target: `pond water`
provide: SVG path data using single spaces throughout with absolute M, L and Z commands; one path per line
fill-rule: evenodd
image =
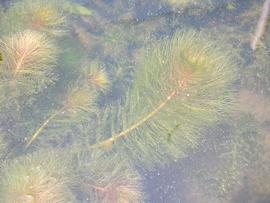
M 270 6 L 269 0 L 92 0 L 1 0 L 0 5 L 0 183 L 0 203 L 88 203 L 165 203 L 270 203 L 270 198 L 270 53 L 270 34 L 268 18 Z

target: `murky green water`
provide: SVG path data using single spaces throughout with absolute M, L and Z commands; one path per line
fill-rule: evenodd
M 155 203 L 270 203 L 269 161 L 270 157 L 269 127 L 270 121 L 270 83 L 269 50 L 270 42 L 267 18 L 270 2 L 259 0 L 158 0 L 149 1 L 135 0 L 27 0 L 1 1 L 0 23 L 0 203 L 65 203 L 69 202 L 124 203 L 150 202 Z

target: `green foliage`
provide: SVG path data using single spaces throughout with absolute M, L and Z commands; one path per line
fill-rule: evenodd
M 182 33 L 176 33 L 172 39 L 151 47 L 142 60 L 140 64 L 131 90 L 127 98 L 126 106 L 112 111 L 108 110 L 103 119 L 106 120 L 115 116 L 116 120 L 112 119 L 112 136 L 107 139 L 103 138 L 95 144 L 90 147 L 94 148 L 107 147 L 114 144 L 115 148 L 135 161 L 150 164 L 164 163 L 171 159 L 175 159 L 186 156 L 187 151 L 198 146 L 201 141 L 203 128 L 212 124 L 231 111 L 233 105 L 232 101 L 233 97 L 233 93 L 232 84 L 235 80 L 235 65 L 234 61 L 226 51 L 217 47 L 215 42 L 211 42 L 205 34 L 200 34 L 190 31 Z M 168 143 L 168 133 L 174 130 L 173 134 Z M 111 133 L 103 133 L 107 135 Z
M 245 84 L 249 89 L 257 91 L 264 94 L 270 95 L 270 79 L 269 58 L 269 54 L 268 49 L 269 45 L 266 46 L 268 47 L 264 47 L 259 49 L 254 54 L 254 60 L 247 67 L 249 71 L 244 75 L 245 79 Z
M 105 154 L 100 151 L 94 151 L 96 152 L 81 153 L 78 155 L 76 161 L 74 165 L 76 166 L 75 170 L 78 175 L 78 185 L 77 186 L 82 193 L 80 198 L 80 202 L 103 203 L 132 203 L 143 202 L 142 181 L 138 173 L 134 169 L 131 165 L 130 165 L 123 159 L 117 154 Z
M 6 33 L 21 31 L 28 29 L 45 32 L 53 36 L 62 36 L 67 32 L 68 28 L 67 17 L 67 13 L 63 9 L 63 5 L 65 5 L 65 1 L 59 0 L 28 0 L 20 1 L 14 0 L 10 7 L 3 16 L 2 22 L 0 26 L 4 29 Z
M 2 154 L 16 158 L 4 161 L 0 175 L 0 202 L 68 202 L 72 200 L 68 185 L 72 179 L 73 192 L 79 202 L 143 202 L 142 181 L 135 167 L 139 166 L 143 169 L 170 164 L 188 155 L 193 151 L 200 160 L 199 167 L 198 175 L 205 186 L 213 185 L 219 195 L 227 196 L 238 187 L 244 172 L 256 156 L 256 141 L 252 139 L 256 131 L 253 120 L 247 116 L 235 119 L 228 126 L 233 129 L 225 142 L 215 135 L 214 152 L 208 149 L 206 133 L 234 109 L 234 83 L 236 79 L 235 59 L 230 52 L 234 45 L 223 47 L 223 40 L 216 42 L 206 33 L 197 33 L 192 31 L 176 32 L 173 37 L 149 46 L 151 42 L 183 26 L 186 22 L 183 18 L 188 14 L 186 20 L 203 19 L 208 20 L 207 12 L 225 5 L 232 10 L 234 5 L 229 3 L 235 1 L 211 0 L 192 1 L 182 0 L 166 0 L 173 8 L 159 4 L 160 0 L 148 2 L 144 1 L 123 0 L 109 1 L 92 0 L 81 5 L 64 0 L 14 0 L 6 10 L 0 8 L 0 31 L 2 36 L 0 42 L 0 126 L 4 129 L 5 137 L 0 133 L 0 160 Z M 67 151 L 66 156 L 74 161 L 67 164 L 56 151 L 37 152 L 19 157 L 14 157 L 19 153 L 26 152 L 48 146 Z M 119 90 L 125 91 L 132 86 L 126 97 L 125 104 L 112 101 L 112 97 L 119 97 Z M 234 37 L 229 43 L 245 36 L 233 28 L 222 23 L 227 29 L 225 35 L 230 30 Z M 219 21 L 210 14 L 211 22 L 206 22 L 216 29 L 220 22 L 231 20 L 234 16 Z M 69 36 L 58 38 L 69 31 L 71 26 L 74 30 Z M 259 63 L 255 65 L 265 70 L 267 62 Z M 223 38 L 220 28 L 214 38 Z M 50 38 L 54 37 L 60 48 L 56 47 Z M 267 82 L 267 74 L 261 74 L 264 82 Z M 90 62 L 85 66 L 80 63 L 86 59 Z M 203 157 L 205 151 L 213 153 L 209 156 Z M 79 146 L 75 152 L 71 150 L 74 145 Z M 269 54 L 265 53 L 262 59 L 267 59 Z M 202 29 L 210 28 L 199 23 Z M 210 179 L 205 170 L 210 169 Z M 142 55 L 137 49 L 142 47 Z M 214 156 L 214 160 L 206 160 Z M 245 37 L 249 39 L 247 31 Z M 135 79 L 132 72 L 136 72 Z M 197 147 L 203 143 L 202 148 Z
M 58 53 L 58 49 L 51 40 L 46 37 L 46 35 L 34 31 L 26 30 L 26 31 L 13 34 L 10 36 L 3 37 L 0 41 L 0 51 L 2 54 L 3 60 L 0 65 L 1 85 L 2 94 L 6 96 L 6 100 L 17 98 L 16 99 L 20 98 L 23 100 L 32 100 L 31 96 L 42 91 L 55 82 L 56 78 L 53 67 L 55 67 Z
M 256 122 L 251 115 L 242 114 L 231 124 L 233 128 L 232 137 L 229 144 L 226 147 L 225 152 L 220 155 L 224 160 L 224 165 L 223 172 L 221 169 L 217 178 L 219 195 L 225 197 L 229 197 L 239 186 L 242 183 L 245 173 L 255 160 L 257 160 L 260 148 L 258 140 L 259 136 L 257 127 Z
M 256 91 L 265 94 L 269 94 L 270 87 L 269 80 L 269 55 L 268 51 L 269 43 L 269 30 L 265 32 L 265 37 L 262 44 L 261 43 L 256 51 L 252 51 L 250 47 L 251 40 L 256 28 L 256 25 L 259 18 L 263 3 L 259 4 L 255 1 L 247 1 L 245 4 L 245 10 L 240 2 L 235 1 L 236 7 L 236 12 L 226 13 L 229 15 L 236 15 L 234 18 L 234 24 L 229 20 L 223 23 L 216 22 L 215 25 L 217 26 L 212 26 L 211 23 L 206 27 L 204 29 L 209 31 L 215 38 L 223 40 L 230 44 L 231 48 L 238 54 L 238 57 L 241 62 L 239 65 L 241 86 L 245 89 L 255 90 Z
M 90 63 L 90 64 L 86 71 L 86 84 L 87 82 L 89 86 L 96 91 L 99 91 L 104 92 L 108 90 L 110 83 L 108 75 L 102 66 L 98 61 L 94 61 Z
M 67 166 L 62 157 L 55 152 L 50 152 L 45 151 L 41 152 L 37 152 L 31 155 L 26 155 L 6 162 L 1 170 L 0 189 L 0 198 L 1 202 L 19 203 L 26 202 L 38 202 L 49 203 L 53 202 L 58 203 L 63 203 L 70 202 L 71 198 L 68 186 L 69 180 L 67 176 L 68 171 Z
M 188 182 L 194 181 L 203 191 L 206 195 L 213 197 L 217 197 L 221 199 L 229 199 L 244 186 L 245 177 L 248 171 L 251 167 L 252 169 L 259 158 L 261 148 L 260 143 L 260 135 L 258 132 L 258 128 L 257 123 L 251 115 L 239 112 L 232 120 L 227 122 L 222 128 L 212 132 L 204 144 L 204 148 L 200 150 L 195 154 L 193 156 L 191 167 L 185 166 L 184 172 Z
M 64 4 L 63 10 L 64 9 L 69 12 L 73 14 L 81 15 L 84 16 L 91 16 L 93 13 L 93 11 L 88 8 L 81 5 L 77 3 L 67 2 L 65 6 Z
M 109 54 L 117 58 L 122 59 L 118 56 L 126 57 L 128 53 L 128 49 L 129 45 L 135 43 L 137 39 L 138 41 L 139 32 L 141 32 L 141 30 L 135 30 L 137 29 L 133 26 L 129 24 L 125 24 L 123 25 L 108 25 L 104 27 L 104 31 L 103 36 L 100 40 L 101 40 L 100 43 L 101 45 L 102 43 L 105 54 Z
M 41 124 L 39 128 L 37 128 L 27 142 L 26 147 L 28 148 L 37 137 L 45 131 L 46 139 L 45 137 L 46 142 L 50 142 L 52 139 L 52 142 L 57 142 L 57 140 L 61 140 L 62 136 L 66 134 L 69 129 L 73 126 L 80 123 L 89 121 L 91 117 L 91 113 L 94 113 L 95 109 L 95 92 L 85 89 L 73 88 L 68 93 L 65 101 L 59 109 L 55 110 L 49 114 L 48 118 Z
M 247 174 L 246 172 L 246 180 L 248 188 L 248 191 L 249 195 L 258 199 L 269 199 L 270 191 L 270 179 L 268 175 L 269 174 L 270 162 L 269 146 L 268 142 L 269 138 L 269 134 L 266 134 L 262 143 L 262 144 L 258 150 L 260 153 L 258 157 L 254 162 L 251 167 L 250 166 Z

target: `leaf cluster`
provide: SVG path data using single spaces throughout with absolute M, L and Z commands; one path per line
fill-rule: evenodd
M 136 29 L 127 25 L 133 17 L 134 3 L 120 0 L 114 8 L 117 12 L 117 5 L 130 5 L 127 16 L 117 13 L 121 26 L 109 26 L 101 29 L 102 37 L 98 31 L 84 30 L 76 33 L 83 46 L 88 47 L 90 63 L 85 66 L 78 66 L 81 54 L 74 51 L 82 48 L 68 48 L 78 41 L 65 38 L 63 49 L 69 49 L 61 59 L 64 63 L 55 65 L 59 50 L 51 40 L 67 33 L 70 24 L 67 13 L 74 13 L 74 10 L 68 11 L 63 1 L 26 0 L 13 2 L 7 12 L 1 27 L 7 26 L 4 32 L 8 35 L 0 40 L 1 66 L 0 77 L 3 79 L 0 86 L 0 102 L 4 104 L 10 102 L 9 98 L 19 101 L 32 96 L 38 100 L 34 105 L 29 105 L 30 113 L 26 113 L 25 103 L 18 103 L 19 110 L 11 113 L 22 112 L 23 116 L 11 121 L 16 130 L 12 129 L 24 143 L 27 135 L 24 151 L 29 152 L 35 148 L 28 149 L 32 144 L 40 147 L 51 146 L 71 151 L 74 143 L 80 146 L 66 156 L 73 158 L 72 172 L 66 172 L 67 163 L 63 163 L 54 153 L 36 152 L 4 162 L 0 184 L 0 199 L 7 202 L 33 201 L 50 202 L 70 202 L 68 178 L 74 177 L 74 194 L 79 194 L 77 198 L 83 202 L 143 202 L 142 181 L 135 167 L 148 168 L 170 163 L 186 156 L 192 149 L 196 149 L 202 142 L 205 130 L 222 119 L 233 109 L 234 88 L 232 86 L 236 79 L 235 62 L 231 56 L 218 42 L 214 42 L 204 33 L 198 33 L 194 31 L 176 32 L 173 37 L 143 48 L 142 56 L 135 55 L 134 50 L 130 50 L 130 45 L 140 45 L 150 41 L 151 31 L 147 32 L 147 38 L 143 41 L 145 34 L 140 30 L 142 26 Z M 111 85 L 109 79 L 110 74 L 124 78 L 136 68 L 136 74 L 126 98 L 125 103 L 113 104 L 102 109 L 97 109 L 96 98 L 101 95 L 100 100 L 104 99 L 103 95 Z M 100 63 L 94 60 L 96 52 L 91 47 L 91 37 L 94 32 L 105 53 Z M 91 21 L 92 13 L 76 4 L 71 4 L 76 10 L 77 15 L 87 15 Z M 109 2 L 91 1 L 100 8 L 108 9 Z M 54 84 L 54 88 L 44 92 L 50 84 Z M 31 116 L 33 109 L 37 109 L 36 117 Z M 57 71 L 60 73 L 57 83 L 55 75 Z M 5 25 L 6 19 L 9 19 L 10 25 Z M 131 71 L 125 65 L 133 66 Z M 139 62 L 133 67 L 135 59 Z M 155 29 L 160 22 L 154 24 Z M 109 70 L 113 64 L 115 69 Z M 89 141 L 85 147 L 85 140 Z M 106 65 L 112 61 L 112 65 Z
M 190 162 L 185 168 L 184 173 L 186 176 L 186 181 L 190 182 L 194 181 L 203 191 L 207 196 L 214 197 L 221 199 L 230 199 L 233 195 L 244 187 L 245 181 L 247 179 L 248 171 L 254 167 L 261 154 L 261 136 L 258 130 L 257 122 L 252 115 L 238 112 L 240 113 L 231 120 L 226 122 L 225 126 L 221 126 L 210 134 L 207 140 L 204 144 L 204 148 L 195 153 L 191 159 L 190 157 Z
M 162 163 L 182 157 L 192 148 L 196 148 L 201 142 L 203 129 L 207 126 L 211 125 L 220 119 L 233 109 L 233 99 L 234 91 L 232 85 L 236 78 L 235 64 L 229 54 L 217 47 L 215 42 L 210 41 L 205 34 L 199 33 L 191 32 L 176 33 L 172 39 L 153 46 L 146 52 L 140 63 L 131 89 L 127 97 L 126 105 L 115 110 L 106 110 L 103 120 L 107 120 L 111 118 L 113 124 L 109 124 L 110 127 L 104 129 L 111 129 L 111 134 L 110 138 L 98 138 L 104 141 L 98 142 L 90 147 L 97 148 L 115 145 L 116 150 L 120 150 L 120 153 L 126 154 L 136 162 L 143 162 L 143 164 L 153 164 Z
M 63 9 L 66 1 L 50 0 L 49 1 L 43 0 L 28 0 L 20 1 L 14 0 L 11 4 L 8 10 L 4 14 L 1 26 L 8 34 L 13 32 L 22 31 L 28 29 L 39 31 L 49 34 L 51 36 L 61 36 L 67 33 L 68 29 L 68 17 L 67 13 Z
M 56 64 L 59 50 L 52 40 L 43 34 L 35 31 L 27 30 L 3 37 L 0 41 L 0 51 L 2 56 L 2 60 L 0 67 L 1 84 L 0 87 L 3 95 L 5 95 L 1 103 L 20 98 L 24 101 L 27 99 L 31 101 L 33 95 L 42 91 L 55 82 L 57 78 L 54 73 L 54 68 Z
M 1 170 L 0 189 L 0 198 L 1 202 L 12 202 L 16 203 L 23 202 L 42 202 L 47 203 L 52 202 L 59 203 L 70 202 L 71 198 L 68 186 L 67 171 L 66 164 L 63 164 L 63 160 L 60 159 L 56 154 L 44 151 L 45 152 L 37 152 L 33 154 L 29 155 L 25 155 L 20 157 L 13 160 L 6 161 L 3 165 Z
M 99 202 L 109 203 L 114 202 L 127 202 L 134 203 L 143 201 L 142 182 L 140 176 L 128 162 L 123 159 L 117 154 L 107 154 L 100 151 L 91 151 L 78 154 L 75 162 L 76 168 L 75 170 L 78 175 L 78 181 L 79 185 L 77 185 L 82 192 L 81 202 L 84 202 L 85 198 L 88 202 L 98 203 Z

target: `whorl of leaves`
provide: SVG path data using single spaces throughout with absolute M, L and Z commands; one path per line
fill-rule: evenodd
M 234 92 L 232 85 L 236 78 L 235 61 L 225 49 L 218 48 L 217 42 L 213 42 L 204 34 L 191 31 L 182 33 L 176 33 L 172 39 L 153 46 L 147 50 L 139 65 L 133 86 L 128 95 L 125 107 L 119 106 L 116 111 L 115 108 L 107 109 L 102 119 L 102 123 L 110 122 L 105 131 L 97 133 L 102 137 L 91 148 L 107 148 L 112 146 L 116 149 L 127 155 L 136 162 L 141 162 L 151 165 L 185 156 L 190 149 L 198 146 L 202 138 L 203 129 L 222 118 L 232 110 Z
M 68 187 L 67 171 L 68 171 L 66 166 L 63 162 L 60 157 L 54 153 L 50 152 L 36 152 L 36 153 L 29 155 L 22 156 L 13 160 L 10 160 L 4 163 L 1 170 L 0 187 L 0 198 L 1 202 L 12 202 L 16 203 L 23 202 L 39 202 L 50 203 L 48 202 L 62 203 L 71 202 L 70 195 Z
M 52 36 L 61 36 L 65 34 L 68 29 L 67 16 L 63 9 L 66 5 L 66 1 L 62 0 L 30 0 L 18 1 L 16 0 L 11 2 L 11 5 L 8 10 L 4 13 L 2 22 L 0 26 L 5 29 L 5 33 L 8 33 L 16 31 L 22 31 L 26 29 L 29 29 L 46 33 Z
M 104 203 L 132 203 L 143 202 L 143 196 L 141 179 L 139 175 L 132 166 L 118 155 L 114 154 L 104 154 L 100 151 L 91 152 L 83 153 L 79 154 L 77 158 L 76 169 L 78 177 L 79 189 L 82 193 L 81 198 L 81 202 Z
M 31 100 L 28 97 L 41 91 L 46 88 L 56 80 L 53 69 L 56 64 L 58 53 L 58 49 L 50 39 L 46 35 L 30 30 L 25 31 L 16 33 L 9 36 L 3 37 L 0 41 L 0 50 L 2 57 L 2 61 L 0 65 L 1 86 L 1 90 L 6 91 L 6 96 L 5 101 L 8 98 L 14 99 L 13 98 L 23 97 Z

